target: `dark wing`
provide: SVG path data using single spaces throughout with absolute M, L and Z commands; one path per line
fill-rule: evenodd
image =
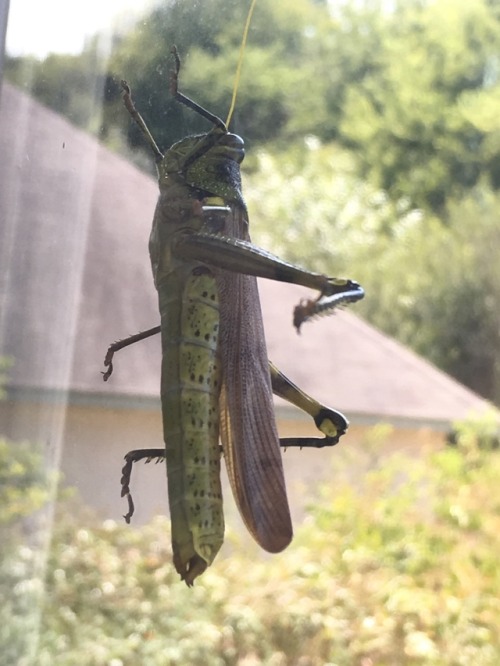
M 220 349 L 222 380 L 220 403 L 221 437 L 228 474 L 236 502 L 245 524 L 260 546 L 270 552 L 280 552 L 290 543 L 293 533 L 286 491 L 281 454 L 275 419 L 268 360 L 256 277 L 221 270 L 217 276 L 220 300 Z M 230 221 L 234 228 L 226 230 L 228 236 L 246 239 L 246 211 L 236 208 Z

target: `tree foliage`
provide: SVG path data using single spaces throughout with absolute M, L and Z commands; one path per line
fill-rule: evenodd
M 102 102 L 104 93 L 116 97 L 118 93 L 118 86 L 108 79 L 98 48 L 98 40 L 96 36 L 85 48 L 80 55 L 50 54 L 41 62 L 32 57 L 6 58 L 6 76 L 20 87 L 26 89 L 44 104 L 65 116 L 73 123 L 97 135 L 103 136 L 102 117 Z
M 264 143 L 280 147 L 312 133 L 324 143 L 335 141 L 355 154 L 360 177 L 370 177 L 374 186 L 387 192 L 392 200 L 408 199 L 411 205 L 443 214 L 447 201 L 482 182 L 495 189 L 500 185 L 500 122 L 497 110 L 500 99 L 500 17 L 495 4 L 486 0 L 458 3 L 451 0 L 399 0 L 389 4 L 374 0 L 334 5 L 304 0 L 290 4 L 259 0 L 250 33 L 233 127 L 253 146 Z M 158 142 L 165 148 L 187 133 L 207 130 L 206 122 L 173 102 L 168 90 L 168 72 L 172 68 L 171 47 L 176 44 L 183 60 L 181 86 L 186 93 L 224 118 L 228 109 L 247 5 L 236 0 L 212 0 L 203 3 L 173 1 L 161 4 L 127 33 L 117 36 L 107 71 L 101 71 L 97 36 L 79 56 L 49 56 L 42 64 L 15 59 L 8 62 L 9 75 L 19 81 L 29 68 L 32 89 L 43 101 L 69 115 L 78 124 L 88 124 L 88 100 L 95 87 L 95 74 L 100 72 L 97 86 L 104 93 L 105 109 L 100 132 L 106 137 L 114 125 L 129 130 L 134 146 L 143 142 L 119 104 L 119 80 L 125 77 L 132 86 L 134 96 Z
M 349 89 L 345 97 L 340 128 L 342 139 L 357 152 L 363 173 L 368 175 L 394 198 L 408 197 L 415 206 L 441 212 L 447 200 L 476 185 L 483 175 L 495 189 L 500 183 L 500 120 L 497 112 L 500 95 L 498 56 L 500 48 L 500 22 L 493 6 L 485 0 L 457 4 L 451 0 L 437 0 L 433 2 L 397 2 L 394 11 L 386 15 L 378 46 L 373 55 L 372 64 Z M 379 25 L 371 22 L 369 30 L 379 30 Z
M 460 200 L 451 200 L 446 211 L 447 224 L 432 214 L 412 209 L 404 200 L 396 204 L 384 193 L 358 177 L 352 156 L 332 145 L 322 146 L 310 140 L 278 157 L 260 151 L 245 180 L 245 190 L 252 220 L 253 236 L 258 243 L 287 258 L 328 274 L 353 276 L 363 284 L 367 296 L 355 309 L 384 331 L 412 347 L 452 375 L 484 396 L 500 401 L 500 318 L 498 306 L 500 299 L 500 271 L 495 255 L 500 239 L 498 220 L 500 197 L 486 188 L 478 187 Z
M 43 585 L 42 574 L 41 542 L 47 526 L 39 512 L 50 501 L 53 479 L 46 471 L 40 447 L 24 442 L 12 442 L 0 438 L 0 596 L 2 600 L 0 607 L 0 663 L 24 666 L 33 663 L 27 656 L 32 655 L 35 647 Z
M 118 44 L 109 67 L 116 78 L 126 78 L 132 86 L 137 106 L 144 111 L 149 127 L 161 146 L 167 147 L 187 133 L 206 131 L 208 123 L 174 103 L 168 89 L 168 77 L 173 65 L 170 50 L 175 43 L 181 56 L 182 66 L 180 83 L 183 92 L 225 119 L 229 107 L 240 44 L 248 6 L 236 0 L 214 0 L 206 3 L 174 2 L 160 6 L 149 19 L 140 24 Z M 264 1 L 260 3 L 252 22 L 233 128 L 252 143 L 279 139 L 286 136 L 296 100 L 303 95 L 302 89 L 313 72 L 313 63 L 308 64 L 304 56 L 305 44 L 313 39 L 306 34 L 327 17 L 326 8 L 306 0 L 299 0 L 291 5 Z M 134 127 L 130 130 L 132 143 L 143 145 Z
M 500 239 L 498 216 L 499 196 L 479 187 L 458 201 L 450 202 L 447 209 L 447 225 L 429 215 L 415 217 L 413 224 L 399 226 L 396 236 L 380 244 L 376 252 L 378 273 L 385 282 L 376 299 L 366 299 L 365 312 L 370 320 L 422 353 L 439 366 L 484 396 L 500 401 L 500 317 L 498 307 L 500 296 L 500 273 L 495 255 Z M 370 291 L 377 289 L 378 279 L 369 268 L 361 263 L 358 267 L 360 279 Z
M 49 489 L 47 475 L 43 467 L 43 461 L 39 451 L 27 442 L 13 443 L 0 438 L 0 525 L 2 529 L 14 525 L 19 521 L 32 514 L 34 510 L 41 508 L 47 502 Z

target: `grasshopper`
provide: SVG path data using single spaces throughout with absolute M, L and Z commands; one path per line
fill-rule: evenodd
M 128 523 L 134 510 L 129 484 L 133 461 L 166 458 L 174 566 L 188 586 L 212 563 L 223 542 L 224 530 L 220 476 L 220 439 L 234 497 L 246 527 L 263 549 L 275 554 L 289 545 L 293 534 L 279 446 L 319 447 L 335 445 L 348 428 L 348 420 L 339 412 L 322 405 L 304 393 L 268 361 L 256 276 L 302 285 L 319 291 L 318 298 L 300 303 L 293 314 L 296 329 L 313 316 L 332 312 L 338 305 L 359 300 L 365 293 L 356 282 L 310 272 L 284 261 L 250 243 L 248 213 L 242 195 L 240 165 L 244 157 L 244 141 L 228 131 L 224 122 L 178 90 L 180 58 L 173 46 L 174 67 L 169 88 L 177 101 L 207 119 L 214 126 L 206 133 L 181 139 L 163 155 L 132 100 L 130 87 L 123 80 L 124 104 L 155 154 L 160 191 L 149 242 L 149 250 L 155 284 L 158 292 L 161 325 L 111 345 L 105 360 L 107 381 L 113 369 L 112 361 L 115 351 L 161 331 L 162 350 L 161 395 L 165 449 L 136 450 L 127 454 L 122 480 L 122 495 L 129 499 Z M 278 438 L 273 406 L 273 392 L 310 414 L 324 438 Z

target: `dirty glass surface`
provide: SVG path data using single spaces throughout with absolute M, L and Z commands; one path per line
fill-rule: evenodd
M 147 246 L 158 189 L 152 160 L 121 101 L 120 79 L 125 78 L 162 151 L 187 134 L 207 132 L 207 123 L 173 103 L 168 88 L 171 45 L 176 44 L 182 59 L 181 81 L 185 92 L 223 119 L 228 111 L 247 4 L 238 0 L 74 0 L 16 0 L 1 4 L 0 29 L 6 24 L 0 107 L 0 666 L 214 664 L 333 665 L 499 664 L 498 453 L 478 445 L 497 446 L 498 412 L 487 408 L 499 402 L 499 204 L 500 162 L 499 82 L 500 23 L 495 2 L 452 3 L 447 0 L 257 2 L 244 61 L 241 88 L 231 128 L 245 139 L 244 192 L 249 207 L 253 241 L 282 257 L 328 275 L 345 275 L 362 282 L 368 296 L 359 306 L 312 324 L 297 336 L 290 322 L 294 304 L 312 293 L 270 283 L 260 292 L 270 358 L 306 392 L 347 414 L 352 426 L 339 446 L 327 451 L 289 451 L 283 456 L 296 536 L 290 548 L 271 558 L 246 535 L 225 483 L 226 540 L 220 555 L 191 591 L 184 587 L 172 567 L 165 465 L 139 465 L 134 471 L 135 523 L 124 526 L 120 481 L 123 456 L 129 450 L 162 446 L 159 395 L 160 345 L 155 338 L 118 353 L 111 381 L 102 383 L 103 357 L 110 342 L 159 324 Z M 313 423 L 277 401 L 277 423 L 283 436 L 317 436 Z M 446 434 L 472 411 L 485 419 L 454 431 L 455 449 L 443 451 Z

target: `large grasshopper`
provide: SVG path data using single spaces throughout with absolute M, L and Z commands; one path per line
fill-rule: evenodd
M 162 348 L 161 395 L 165 448 L 133 451 L 127 454 L 122 480 L 122 495 L 129 498 L 128 522 L 134 510 L 128 486 L 133 461 L 166 457 L 174 566 L 188 586 L 211 564 L 223 542 L 224 528 L 220 474 L 221 442 L 232 490 L 243 519 L 251 534 L 264 549 L 274 553 L 285 549 L 293 537 L 279 446 L 323 447 L 336 444 L 349 425 L 344 415 L 320 404 L 299 389 L 268 361 L 256 277 L 266 278 L 303 285 L 319 291 L 317 299 L 303 302 L 295 309 L 294 322 L 297 327 L 314 315 L 332 312 L 337 305 L 357 301 L 364 296 L 362 288 L 352 280 L 331 278 L 296 267 L 251 244 L 248 216 L 241 189 L 240 165 L 244 156 L 244 140 L 229 131 L 223 121 L 178 91 L 179 58 L 174 46 L 175 69 L 172 74 L 171 91 L 176 100 L 207 119 L 214 127 L 207 133 L 182 139 L 162 154 L 132 100 L 130 87 L 123 81 L 125 106 L 141 129 L 156 158 L 160 192 L 148 246 L 158 298 L 162 325 L 112 345 L 107 353 L 105 380 L 112 373 L 112 355 L 120 348 L 161 331 Z M 324 438 L 279 438 L 273 409 L 273 392 L 310 414 Z

